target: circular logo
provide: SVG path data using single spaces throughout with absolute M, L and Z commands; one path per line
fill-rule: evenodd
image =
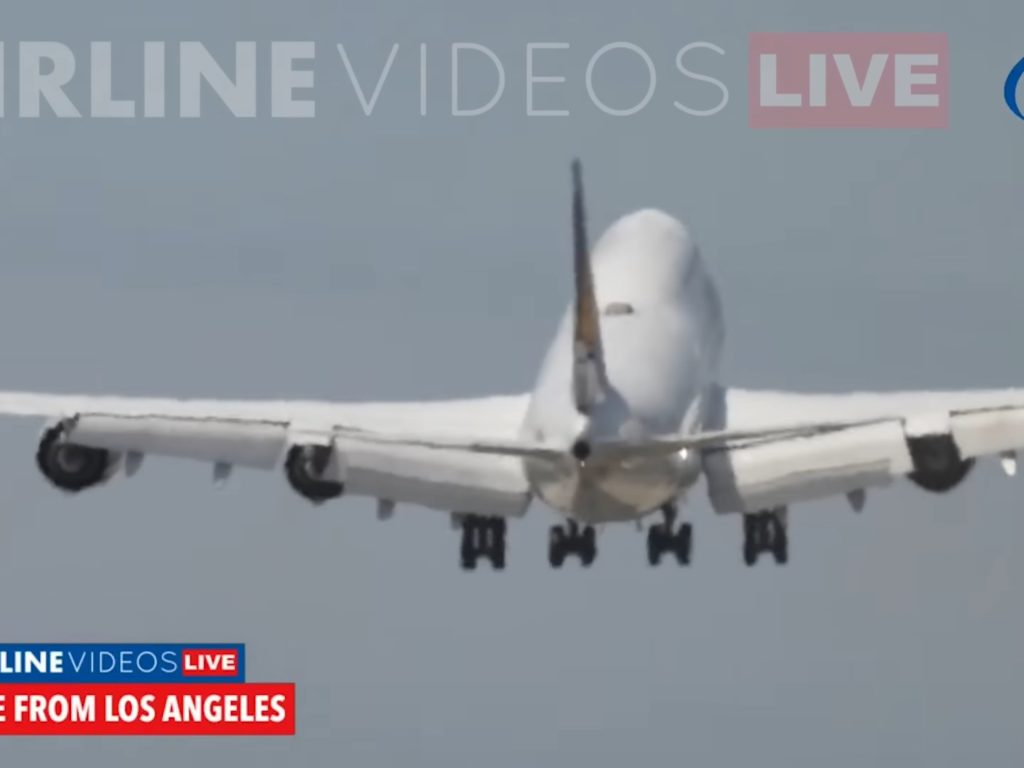
M 1018 102 L 1016 94 L 1018 85 L 1024 75 L 1024 57 L 1011 69 L 1004 86 L 1004 98 L 1009 109 L 1019 118 L 1024 120 L 1024 115 Z

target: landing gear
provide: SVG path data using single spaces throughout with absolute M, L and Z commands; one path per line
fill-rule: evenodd
M 552 526 L 550 530 L 548 556 L 550 565 L 555 568 L 561 568 L 567 555 L 572 554 L 579 555 L 583 567 L 589 567 L 596 558 L 596 532 L 592 526 L 586 526 L 582 528 L 574 521 L 569 521 L 566 526 L 558 525 Z
M 787 512 L 786 507 L 778 507 L 773 509 L 752 514 L 746 514 L 743 519 L 744 533 L 743 555 L 745 564 L 753 566 L 762 552 L 770 552 L 778 564 L 785 564 L 788 560 Z
M 467 515 L 461 518 L 461 528 L 462 534 L 460 552 L 461 567 L 465 570 L 474 570 L 480 557 L 489 559 L 494 569 L 501 570 L 505 568 L 507 522 L 502 518 L 493 518 L 476 515 Z
M 662 555 L 669 552 L 673 553 L 680 565 L 689 565 L 692 546 L 692 525 L 684 523 L 679 526 L 678 530 L 673 529 L 677 511 L 675 504 L 668 504 L 663 507 L 664 522 L 653 525 L 648 529 L 647 542 L 647 553 L 648 563 L 652 566 L 657 566 L 660 562 Z

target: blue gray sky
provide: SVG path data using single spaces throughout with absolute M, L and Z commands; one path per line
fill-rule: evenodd
M 11 112 L 17 40 L 62 40 L 87 68 L 89 40 L 112 40 L 120 94 L 139 97 L 142 42 L 196 40 L 227 57 L 234 41 L 317 40 L 316 120 L 234 119 L 210 100 L 200 121 L 0 120 L 0 382 L 4 388 L 187 396 L 415 399 L 527 390 L 569 293 L 568 159 L 584 158 L 594 229 L 639 206 L 660 206 L 689 222 L 720 285 L 728 320 L 725 381 L 748 386 L 827 390 L 1024 385 L 1024 357 L 1019 350 L 1024 127 L 1001 103 L 1003 78 L 1024 52 L 1020 3 L 859 2 L 522 2 L 499 7 L 472 2 L 175 2 L 7 0 L 0 11 Z M 616 766 L 639 760 L 706 766 L 910 766 L 1018 766 L 1024 754 L 1024 605 L 1015 589 L 1023 581 L 1024 487 L 985 463 L 955 493 L 935 498 L 904 484 L 873 494 L 859 517 L 838 500 L 802 505 L 791 513 L 791 565 L 748 569 L 741 564 L 739 520 L 715 517 L 700 489 L 686 507 L 696 531 L 693 567 L 648 569 L 641 536 L 628 527 L 606 531 L 594 569 L 549 570 L 544 546 L 553 515 L 539 505 L 510 532 L 510 570 L 466 576 L 457 569 L 457 539 L 444 516 L 413 507 L 380 524 L 365 500 L 309 509 L 276 474 L 241 473 L 215 493 L 206 466 L 152 461 L 137 478 L 71 500 L 51 491 L 33 467 L 38 424 L 7 421 L 0 432 L 0 636 L 11 641 L 246 641 L 250 678 L 299 682 L 298 737 L 284 740 L 24 740 L 0 742 L 2 765 L 350 765 Z M 746 38 L 752 31 L 948 31 L 951 57 L 951 127 L 942 131 L 752 131 L 746 126 Z M 645 48 L 658 68 L 658 85 L 649 107 L 629 119 L 604 116 L 587 97 L 583 73 L 594 50 L 621 39 Z M 507 67 L 506 95 L 480 118 L 450 117 L 448 46 L 463 40 L 489 46 Z M 544 97 L 572 112 L 566 119 L 525 118 L 525 44 L 535 42 L 569 41 L 571 49 L 551 59 L 568 79 Z M 719 93 L 675 72 L 675 51 L 693 41 L 712 41 L 726 52 L 695 57 L 693 67 L 728 84 L 731 103 L 713 118 L 687 117 L 672 100 L 713 107 Z M 601 94 L 616 104 L 636 103 L 647 87 L 642 65 L 625 55 L 595 72 Z M 401 46 L 373 116 L 365 117 L 333 45 L 343 42 L 368 88 L 396 42 Z M 428 115 L 420 117 L 418 44 L 428 43 Z M 465 98 L 488 94 L 490 70 L 467 66 Z M 84 110 L 89 89 L 79 77 L 68 91 Z

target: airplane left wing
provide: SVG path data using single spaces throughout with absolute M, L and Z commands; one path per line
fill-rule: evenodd
M 351 404 L 309 401 L 248 401 L 186 400 L 0 392 L 0 414 L 49 418 L 37 451 L 37 462 L 44 475 L 63 490 L 76 491 L 105 481 L 119 471 L 134 475 L 146 456 L 164 456 L 197 460 L 213 464 L 215 479 L 225 479 L 235 465 L 267 470 L 282 468 L 294 489 L 316 503 L 345 493 L 374 497 L 389 505 L 406 502 L 443 510 L 497 516 L 523 515 L 531 497 L 518 457 L 527 448 L 516 438 L 527 407 L 527 395 L 429 402 Z M 476 436 L 471 440 L 454 437 L 468 434 Z
M 941 493 L 961 483 L 978 457 L 998 455 L 1007 474 L 1016 474 L 1016 452 L 1024 446 L 1024 390 L 935 391 L 833 395 L 724 389 L 720 393 L 712 422 L 724 438 L 704 445 L 703 464 L 713 507 L 719 512 L 753 512 L 832 495 L 846 494 L 855 508 L 863 504 L 864 489 L 885 485 L 905 476 L 924 489 Z

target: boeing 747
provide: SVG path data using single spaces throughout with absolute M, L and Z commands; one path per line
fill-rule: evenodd
M 751 566 L 766 552 L 779 564 L 788 560 L 787 509 L 791 504 L 842 494 L 856 510 L 864 505 L 866 491 L 904 477 L 929 492 L 946 492 L 961 483 L 978 457 L 996 455 L 1009 475 L 1016 472 L 1016 452 L 1024 443 L 1024 389 L 833 394 L 807 394 L 735 388 L 720 381 L 718 366 L 724 339 L 723 311 L 715 283 L 686 226 L 658 210 L 640 210 L 615 221 L 591 250 L 588 242 L 580 164 L 572 164 L 572 221 L 574 296 L 552 340 L 531 393 L 450 401 L 365 403 L 187 400 L 0 392 L 0 414 L 47 417 L 36 455 L 40 472 L 56 487 L 71 494 L 138 471 L 145 457 L 168 456 L 209 462 L 215 479 L 224 480 L 236 466 L 281 471 L 295 492 L 316 505 L 348 495 L 376 498 L 380 517 L 389 517 L 398 503 L 448 511 L 461 531 L 460 563 L 470 570 L 482 559 L 505 568 L 507 520 L 522 516 L 536 497 L 564 517 L 551 528 L 547 546 L 550 565 L 560 567 L 569 555 L 589 566 L 597 555 L 597 529 L 607 524 L 655 519 L 646 531 L 646 558 L 654 566 L 667 556 L 685 565 L 691 560 L 692 527 L 677 520 L 678 500 L 703 476 L 715 512 L 742 515 L 744 561 Z

